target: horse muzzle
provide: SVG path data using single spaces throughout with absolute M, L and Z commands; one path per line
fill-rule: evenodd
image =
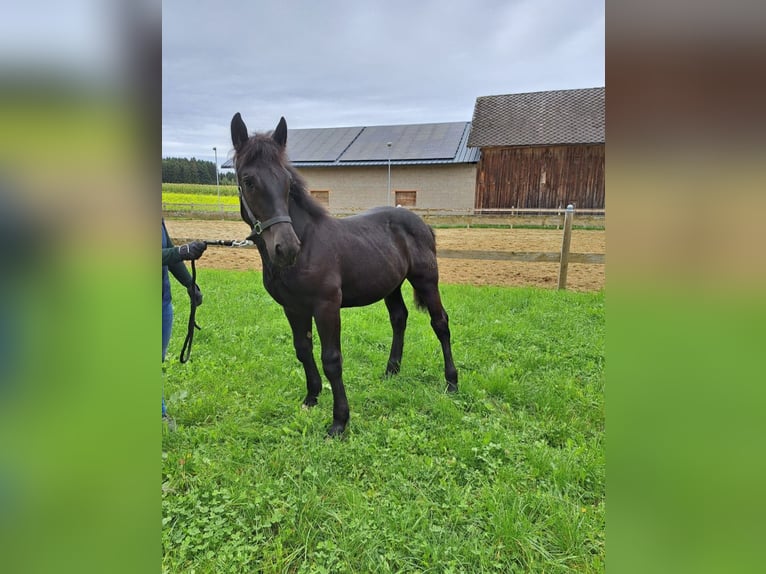
M 270 259 L 279 267 L 287 267 L 293 265 L 297 258 L 301 248 L 301 243 L 294 231 L 293 227 L 288 223 L 280 223 L 274 225 L 264 233 L 264 238 Z

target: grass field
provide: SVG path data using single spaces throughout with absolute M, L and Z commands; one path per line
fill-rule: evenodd
M 231 196 L 236 197 L 238 194 L 238 189 L 236 185 L 225 185 L 221 184 L 220 186 L 203 184 L 171 183 L 162 183 L 162 193 L 174 193 L 192 195 L 208 195 L 217 196 L 219 192 L 221 196 Z
M 168 408 L 179 426 L 175 432 L 163 431 L 162 519 L 163 572 L 599 572 L 604 570 L 605 476 L 604 443 L 604 294 L 521 288 L 442 286 L 443 299 L 450 316 L 454 355 L 460 374 L 460 392 L 446 395 L 441 352 L 426 315 L 411 308 L 401 374 L 391 379 L 382 378 L 391 337 L 385 305 L 343 310 L 344 377 L 352 415 L 344 440 L 325 440 L 325 431 L 332 418 L 332 397 L 327 383 L 316 408 L 300 409 L 305 390 L 303 371 L 293 352 L 289 327 L 280 307 L 265 292 L 258 272 L 213 271 L 202 268 L 197 278 L 206 299 L 196 314 L 202 330 L 197 332 L 189 364 L 177 361 L 186 329 L 189 297 L 174 281 L 176 319 L 163 379 Z M 413 300 L 406 284 L 405 301 Z
M 162 203 L 189 204 L 217 206 L 219 203 L 219 198 L 215 195 L 182 193 L 172 192 L 162 192 Z M 221 195 L 220 199 L 220 203 L 225 206 L 239 206 L 239 201 L 238 196 L 227 196 Z

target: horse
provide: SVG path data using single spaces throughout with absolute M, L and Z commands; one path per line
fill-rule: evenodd
M 458 373 L 453 361 L 448 315 L 441 302 L 434 230 L 417 215 L 405 208 L 383 206 L 346 218 L 335 218 L 310 195 L 305 181 L 291 164 L 286 153 L 287 125 L 283 116 L 273 132 L 250 135 L 239 112 L 231 120 L 231 134 L 234 151 L 233 160 L 239 187 L 240 215 L 252 230 L 248 238 L 257 246 L 262 262 L 263 285 L 273 299 L 282 306 L 291 329 L 295 353 L 305 372 L 307 391 L 303 404 L 305 408 L 316 406 L 322 386 L 321 379 L 313 354 L 312 319 L 320 340 L 322 369 L 331 386 L 333 397 L 333 421 L 327 432 L 330 437 L 342 435 L 349 420 L 349 408 L 342 376 L 341 329 L 341 308 L 364 306 L 383 300 L 389 313 L 393 337 L 385 375 L 395 375 L 400 369 L 408 312 L 400 289 L 405 279 L 412 285 L 416 307 L 429 311 L 432 328 L 441 345 L 448 393 L 458 391 Z

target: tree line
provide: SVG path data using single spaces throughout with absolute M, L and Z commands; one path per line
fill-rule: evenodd
M 162 158 L 162 183 L 216 184 L 216 167 L 214 162 L 207 161 L 194 158 Z M 231 172 L 224 173 L 219 171 L 219 182 L 223 185 L 230 185 L 235 184 L 235 175 Z

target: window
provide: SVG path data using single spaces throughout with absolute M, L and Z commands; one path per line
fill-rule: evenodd
M 311 190 L 310 193 L 311 195 L 317 202 L 326 207 L 329 207 L 329 190 Z
M 407 207 L 412 207 L 416 206 L 416 191 L 401 191 L 397 190 L 395 193 L 395 205 L 399 205 Z

